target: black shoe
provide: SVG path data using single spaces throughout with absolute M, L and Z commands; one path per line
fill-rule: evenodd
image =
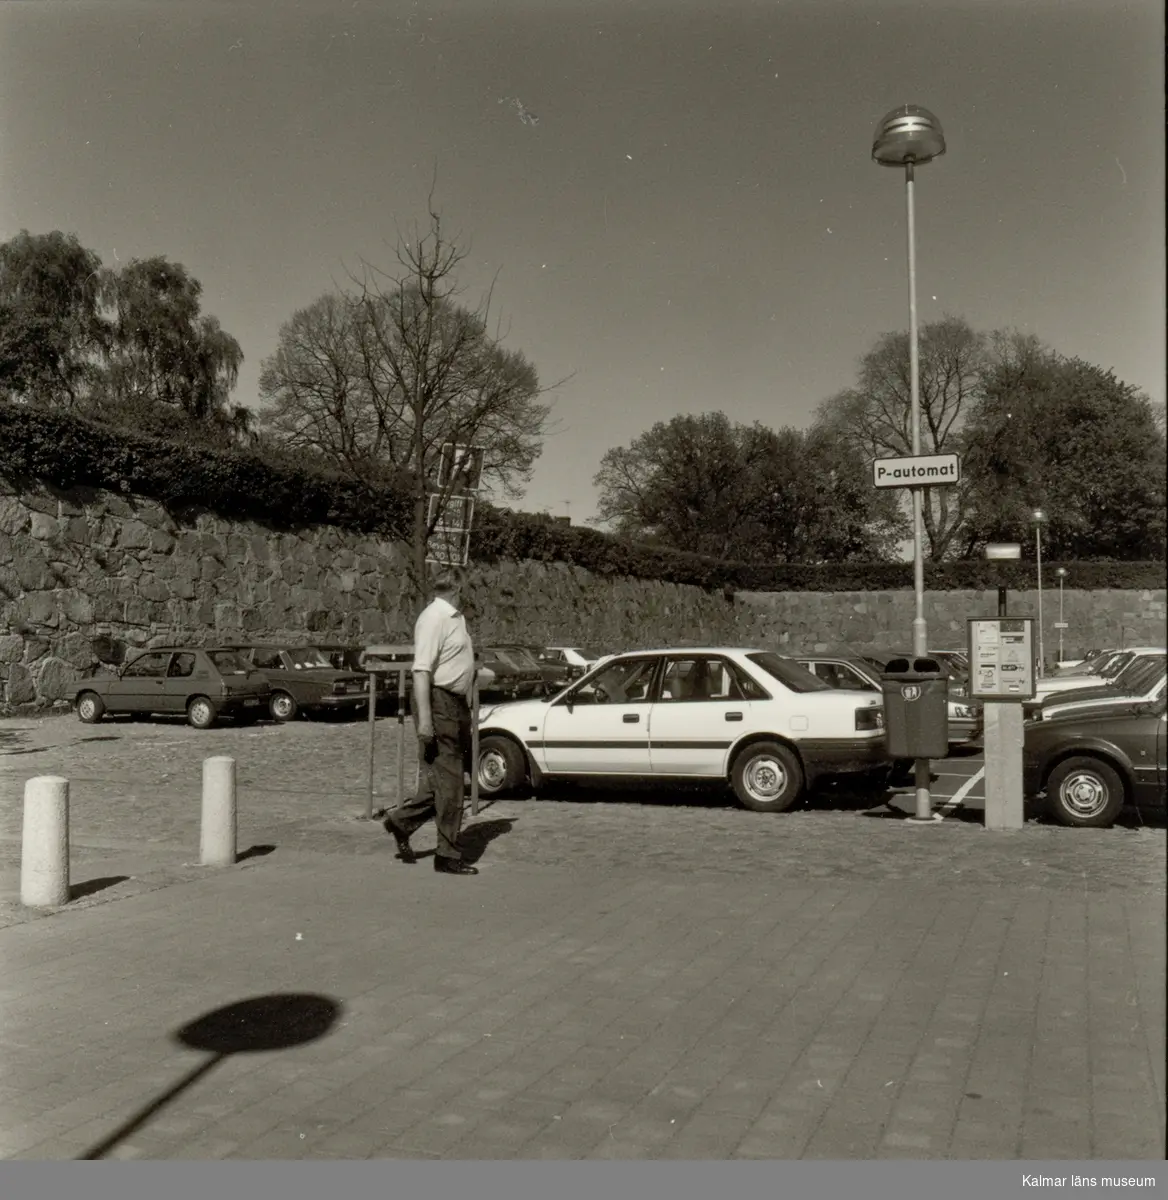
M 385 830 L 394 838 L 397 848 L 397 857 L 405 863 L 410 864 L 416 863 L 417 859 L 415 854 L 410 845 L 409 836 L 396 825 L 391 817 L 387 816 L 383 822 Z
M 459 875 L 475 875 L 479 873 L 477 868 L 458 859 L 454 859 L 443 856 L 436 856 L 434 862 L 435 872 Z

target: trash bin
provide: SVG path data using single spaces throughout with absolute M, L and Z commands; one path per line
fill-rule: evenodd
M 930 657 L 892 659 L 888 662 L 882 675 L 887 751 L 890 757 L 909 759 L 946 757 L 948 749 L 948 679 L 939 663 Z

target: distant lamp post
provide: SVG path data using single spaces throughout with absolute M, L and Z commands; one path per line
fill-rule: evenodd
M 1002 561 L 1019 560 L 1021 556 L 1021 546 L 1017 543 L 988 543 L 985 548 L 985 558 L 989 561 Z M 997 589 L 998 595 L 998 617 L 1007 617 L 1007 587 L 999 581 Z
M 1059 580 L 1059 636 L 1058 659 L 1061 664 L 1064 658 L 1064 631 L 1066 627 L 1064 616 L 1064 582 L 1068 571 L 1063 567 L 1058 567 L 1055 572 Z
M 906 188 L 907 236 L 910 332 L 910 413 L 913 456 L 921 455 L 918 326 L 916 295 L 914 169 L 945 153 L 946 146 L 940 122 L 928 109 L 906 103 L 885 114 L 876 128 L 871 154 L 874 161 L 883 166 L 904 167 Z M 915 615 L 913 623 L 913 656 L 926 656 L 928 643 L 924 604 L 923 540 L 922 519 L 923 491 L 918 485 L 911 488 L 913 522 Z M 930 790 L 931 765 L 926 758 L 915 759 L 916 821 L 932 821 Z
M 1038 677 L 1043 677 L 1044 673 L 1043 606 L 1042 555 L 1042 524 L 1047 521 L 1047 517 L 1043 509 L 1035 509 L 1031 515 L 1035 525 L 1038 599 Z

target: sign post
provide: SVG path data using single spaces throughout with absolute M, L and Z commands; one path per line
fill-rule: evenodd
M 1036 688 L 1033 618 L 1001 617 L 993 618 L 971 618 L 968 622 L 968 650 L 970 666 L 970 695 L 984 702 L 985 828 L 996 830 L 1016 830 L 1024 827 L 1023 761 L 1024 735 L 1022 702 L 1034 697 Z
M 924 487 L 956 484 L 961 479 L 961 462 L 957 454 L 922 455 L 916 452 L 910 457 L 875 459 L 872 464 L 874 486 L 878 488 L 911 488 L 914 520 L 914 587 L 915 615 L 913 623 L 913 655 L 921 658 L 927 654 L 927 627 L 924 612 L 924 576 L 921 537 L 921 511 Z M 915 814 L 910 820 L 932 824 L 930 783 L 932 770 L 930 759 L 917 757 L 914 761 L 914 775 L 916 799 Z M 919 451 L 920 443 L 916 406 L 916 349 L 914 324 L 913 351 L 913 449 Z M 912 308 L 915 323 L 915 299 Z M 910 278 L 913 272 L 910 258 Z

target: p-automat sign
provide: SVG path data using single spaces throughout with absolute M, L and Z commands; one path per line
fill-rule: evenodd
M 901 487 L 930 486 L 957 483 L 961 477 L 961 466 L 959 456 L 955 454 L 933 455 L 878 459 L 873 461 L 873 482 L 876 487 Z

